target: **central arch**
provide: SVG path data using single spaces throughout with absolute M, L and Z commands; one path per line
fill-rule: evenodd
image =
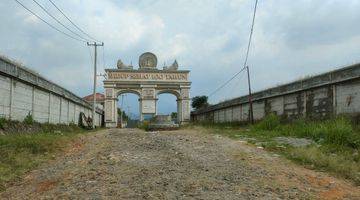
M 117 97 L 121 95 L 122 94 L 129 93 L 139 95 L 137 96 L 141 97 L 141 92 L 140 90 L 130 89 L 119 89 L 118 91 L 117 89 L 116 95 Z

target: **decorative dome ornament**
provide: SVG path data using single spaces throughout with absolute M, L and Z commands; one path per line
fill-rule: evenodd
M 149 52 L 145 52 L 147 53 L 143 53 L 139 58 L 139 65 L 140 69 L 156 69 L 157 65 L 157 58 L 154 53 Z

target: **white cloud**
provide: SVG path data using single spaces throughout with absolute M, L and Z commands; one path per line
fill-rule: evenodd
M 30 25 L 37 25 L 40 21 L 36 16 L 32 15 L 31 16 L 27 16 L 25 17 L 24 22 L 29 24 Z
M 56 2 L 77 24 L 92 35 L 105 42 L 105 55 L 107 67 L 115 67 L 116 61 L 120 58 L 126 63 L 137 65 L 138 56 L 145 51 L 152 51 L 158 55 L 160 68 L 165 61 L 169 65 L 176 58 L 182 68 L 192 70 L 191 76 L 193 83 L 191 95 L 208 94 L 229 78 L 242 67 L 250 26 L 254 1 L 236 0 L 173 1 L 167 0 L 148 1 L 142 0 L 124 0 L 120 1 L 108 0 L 73 0 Z M 360 40 L 360 29 L 358 25 L 359 18 L 360 2 L 355 0 L 344 1 L 340 0 L 301 0 L 297 1 L 275 0 L 259 1 L 254 36 L 249 61 L 251 67 L 254 90 L 265 88 L 281 82 L 290 81 L 305 74 L 311 74 L 332 69 L 337 66 L 351 63 L 358 60 Z M 12 1 L 0 1 L 1 14 L 0 41 L 2 45 L 1 52 L 22 62 L 80 95 L 85 95 L 91 91 L 92 65 L 86 45 L 72 41 L 47 26 Z M 224 97 L 226 98 L 246 93 L 246 82 L 235 80 L 231 85 L 212 97 L 210 101 L 215 102 Z M 102 48 L 99 48 L 99 69 L 103 70 L 102 55 Z M 46 0 L 40 1 L 55 14 L 56 11 Z M 39 12 L 31 1 L 24 1 L 31 8 Z

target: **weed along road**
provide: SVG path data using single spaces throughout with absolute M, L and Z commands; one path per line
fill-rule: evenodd
M 0 195 L 1 199 L 164 199 L 360 199 L 360 189 L 347 181 L 335 178 L 325 173 L 306 169 L 287 160 L 250 144 L 218 135 L 206 133 L 206 129 L 196 128 L 175 131 L 153 132 L 147 132 L 137 129 L 109 129 L 83 136 L 61 155 L 28 173 L 20 180 L 12 182 Z

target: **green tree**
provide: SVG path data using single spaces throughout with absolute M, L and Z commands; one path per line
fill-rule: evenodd
M 173 112 L 171 113 L 171 117 L 174 121 L 174 119 L 177 119 L 177 112 Z
M 204 95 L 205 96 L 196 96 L 192 98 L 192 104 L 191 104 L 194 109 L 196 110 L 207 107 L 209 106 L 208 101 L 208 97 Z
M 129 115 L 128 117 L 127 114 L 124 112 L 126 111 L 121 111 L 120 107 L 119 109 L 118 107 L 118 115 L 119 117 L 122 116 L 122 120 L 126 121 L 129 119 Z

